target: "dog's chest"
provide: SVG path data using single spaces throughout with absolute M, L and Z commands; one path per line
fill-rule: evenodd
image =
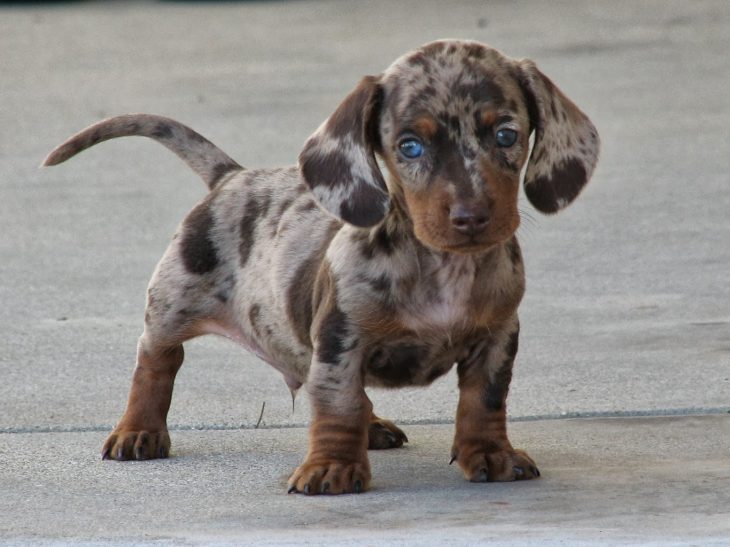
M 477 276 L 477 268 L 473 260 L 465 258 L 452 260 L 439 265 L 432 265 L 419 271 L 417 280 L 399 307 L 399 319 L 406 328 L 415 331 L 449 331 L 471 321 L 471 313 L 474 296 L 474 287 Z
M 410 385 L 426 385 L 450 370 L 455 363 L 466 356 L 473 339 L 482 331 L 473 314 L 474 288 L 478 275 L 478 268 L 472 259 L 458 259 L 428 264 L 419 271 L 417 277 L 408 288 L 406 280 L 401 288 L 402 297 L 394 312 L 393 325 L 397 326 L 394 332 L 372 342 L 372 349 L 366 353 L 364 366 L 367 384 L 394 387 Z
M 456 362 L 465 357 L 468 351 L 469 344 L 463 344 L 452 345 L 445 339 L 439 343 L 436 339 L 424 340 L 416 338 L 406 338 L 397 340 L 391 340 L 372 348 L 365 356 L 364 372 L 366 384 L 385 387 L 395 387 L 427 385 L 450 370 Z

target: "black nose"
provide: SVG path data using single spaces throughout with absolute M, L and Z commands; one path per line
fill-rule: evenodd
M 488 216 L 485 212 L 474 207 L 468 207 L 460 204 L 455 206 L 451 209 L 449 218 L 455 230 L 462 234 L 474 236 L 479 234 L 484 231 L 488 223 Z

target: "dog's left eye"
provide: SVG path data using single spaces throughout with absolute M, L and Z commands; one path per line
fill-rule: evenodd
M 503 147 L 510 147 L 516 143 L 518 134 L 515 130 L 509 129 L 501 129 L 496 132 L 495 139 L 498 146 Z
M 410 159 L 416 159 L 422 156 L 424 151 L 424 147 L 422 142 L 418 139 L 410 137 L 399 142 L 398 147 L 399 151 L 405 158 Z

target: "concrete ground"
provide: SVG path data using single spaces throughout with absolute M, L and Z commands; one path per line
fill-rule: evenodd
M 552 2 L 320 1 L 260 2 L 103 2 L 0 4 L 0 493 L 0 543 L 13 544 L 285 544 L 296 543 L 385 544 L 730 544 L 730 67 L 730 5 L 725 1 L 558 1 Z M 447 465 L 457 393 L 453 372 L 426 389 L 371 393 L 378 412 L 402 424 L 411 441 L 404 449 L 372 454 L 373 491 L 359 496 L 311 498 L 285 495 L 285 479 L 305 453 L 308 404 L 302 393 L 293 412 L 288 392 L 278 373 L 225 341 L 211 338 L 190 342 L 170 412 L 174 456 L 166 461 L 122 463 L 100 461 L 100 444 L 124 408 L 142 318 L 146 283 L 179 220 L 204 194 L 204 185 L 164 148 L 140 138 L 102 144 L 58 168 L 37 170 L 46 153 L 69 135 L 104 116 L 141 111 L 168 115 L 195 127 L 247 167 L 292 164 L 302 143 L 364 74 L 377 73 L 403 52 L 442 36 L 477 39 L 535 62 L 595 121 L 603 140 L 602 162 L 578 202 L 556 217 L 542 217 L 523 200 L 524 221 L 519 233 L 528 272 L 528 292 L 521 308 L 522 337 L 509 402 L 513 443 L 528 449 L 541 468 L 542 479 L 525 483 L 472 485 Z

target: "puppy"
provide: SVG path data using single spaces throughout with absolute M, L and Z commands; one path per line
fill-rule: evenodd
M 364 388 L 427 385 L 457 364 L 460 391 L 451 456 L 468 480 L 477 482 L 531 479 L 540 476 L 534 461 L 524 452 L 513 448 L 507 436 L 505 403 L 518 344 L 518 307 L 524 291 L 523 263 L 515 232 L 519 226 L 518 189 L 523 166 L 525 195 L 539 212 L 554 213 L 574 200 L 589 179 L 597 161 L 600 140 L 592 123 L 531 61 L 511 59 L 477 42 L 437 41 L 404 56 L 379 75 L 365 77 L 305 144 L 297 167 L 247 171 L 207 140 L 175 120 L 149 115 L 126 115 L 103 121 L 74 136 L 51 153 L 44 165 L 54 165 L 103 140 L 135 134 L 156 139 L 181 157 L 206 183 L 211 191 L 185 218 L 154 273 L 148 289 L 145 319 L 127 409 L 103 446 L 102 457 L 115 460 L 166 458 L 171 446 L 166 423 L 175 376 L 183 361 L 183 342 L 210 332 L 235 340 L 280 371 L 293 392 L 306 383 L 312 406 L 308 454 L 289 479 L 289 492 L 332 494 L 367 491 L 371 478 L 367 449 L 399 447 L 407 438 L 397 426 L 376 416 Z M 534 133 L 533 151 L 528 159 L 530 133 Z

